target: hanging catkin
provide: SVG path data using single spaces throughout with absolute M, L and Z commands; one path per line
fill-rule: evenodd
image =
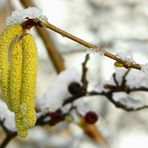
M 22 41 L 18 41 L 12 45 L 10 59 L 10 83 L 9 87 L 10 97 L 9 95 L 11 102 L 11 108 L 14 113 L 15 113 L 15 117 L 17 132 L 19 136 L 24 137 L 27 135 L 27 128 L 24 127 L 23 122 L 23 114 L 21 112 L 20 107 L 21 95 L 22 77 Z
M 13 112 L 17 112 L 19 111 L 20 103 L 21 88 L 22 84 L 22 43 L 23 42 L 19 41 L 13 45 L 11 49 L 10 66 L 10 85 L 9 89 L 10 87 L 9 93 L 10 91 L 10 99 L 12 103 L 12 110 Z
M 34 126 L 36 121 L 35 106 L 35 87 L 37 71 L 37 64 L 38 60 L 37 51 L 36 45 L 33 37 L 31 34 L 27 33 L 27 34 L 23 36 L 22 40 L 23 52 L 23 72 L 22 83 L 21 100 L 21 109 L 22 113 L 24 116 L 23 122 L 25 125 L 25 127 L 29 128 Z
M 1 88 L 0 86 L 2 92 L 3 98 L 6 102 L 10 110 L 11 108 L 11 101 L 9 99 L 9 92 L 8 88 L 9 84 L 9 68 L 8 53 L 8 49 L 10 45 L 16 36 L 18 36 L 22 33 L 22 29 L 21 25 L 17 24 L 13 25 L 8 26 L 4 32 L 0 37 L 0 84 Z
M 24 137 L 28 134 L 28 130 L 29 128 L 34 126 L 36 122 L 35 103 L 35 89 L 37 70 L 37 66 L 38 58 L 36 45 L 33 36 L 28 33 L 22 35 L 23 31 L 21 25 L 17 24 L 9 26 L 8 26 L 4 32 L 0 37 L 0 86 L 3 96 L 4 100 L 7 104 L 9 109 L 15 114 L 15 117 L 17 132 L 19 136 Z M 9 52 L 9 47 L 10 49 L 10 55 Z M 19 36 L 19 38 L 15 37 Z M 10 58 L 7 57 L 10 56 Z

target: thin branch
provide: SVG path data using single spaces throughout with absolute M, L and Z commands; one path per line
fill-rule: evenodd
M 87 74 L 87 70 L 88 70 L 87 66 L 86 66 L 89 59 L 89 55 L 88 53 L 85 57 L 85 59 L 83 63 L 82 64 L 82 74 L 81 81 L 83 84 L 84 89 L 87 90 L 88 85 Z
M 118 85 L 119 87 L 119 84 L 116 78 L 116 73 L 113 73 L 113 79 L 117 87 Z
M 60 34 L 64 37 L 66 37 L 84 46 L 88 48 L 91 48 L 95 50 L 96 51 L 98 51 L 105 56 L 110 58 L 120 63 L 126 68 L 133 68 L 138 69 L 140 70 L 141 68 L 140 64 L 135 63 L 131 62 L 125 61 L 121 59 L 115 55 L 109 52 L 98 47 L 97 46 L 83 40 L 63 30 L 55 26 L 48 22 L 41 22 L 40 20 L 36 19 L 33 21 L 35 22 L 40 26 L 42 26 L 52 30 L 52 31 L 56 32 Z
M 129 68 L 125 73 L 122 78 L 122 82 L 121 85 L 124 86 L 125 85 L 127 80 L 126 79 L 126 78 L 129 73 L 131 69 Z
M 71 103 L 80 98 L 84 96 L 86 96 L 87 92 L 83 91 L 85 92 L 83 92 L 77 95 L 73 96 L 70 97 L 64 100 L 63 105 L 64 106 L 67 104 Z
M 6 134 L 6 137 L 5 138 L 0 145 L 0 148 L 5 148 L 11 140 L 17 136 L 17 133 L 9 130 L 4 124 L 5 120 L 1 120 L 3 121 L 0 121 L 0 124 L 2 128 Z
M 12 133 L 8 135 L 6 135 L 6 136 L 2 143 L 1 142 L 0 148 L 5 148 L 11 140 L 17 136 L 17 133 L 15 132 L 13 133 Z

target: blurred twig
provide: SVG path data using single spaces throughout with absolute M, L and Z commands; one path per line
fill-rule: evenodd
M 95 140 L 101 145 L 105 147 L 106 147 L 107 143 L 102 135 L 98 129 L 95 125 L 91 125 L 85 122 L 82 126 L 81 124 L 81 126 L 84 130 L 86 134 L 94 140 Z
M 129 73 L 131 69 L 129 68 L 125 73 L 122 78 L 122 84 L 120 85 L 124 86 L 125 85 L 127 81 L 126 78 Z
M 5 120 L 3 120 L 1 121 L 0 119 L 0 125 L 4 131 L 6 135 L 6 136 L 2 143 L 0 144 L 0 148 L 5 148 L 10 141 L 14 138 L 16 137 L 17 133 L 15 132 L 10 131 L 4 124 Z
M 88 85 L 87 74 L 87 70 L 88 70 L 87 66 L 86 66 L 89 59 L 89 55 L 88 53 L 85 57 L 85 60 L 82 64 L 82 74 L 81 81 L 83 84 L 84 89 L 87 90 Z
M 64 62 L 64 61 L 61 55 L 58 51 L 58 50 L 55 45 L 50 35 L 46 29 L 45 28 L 41 28 L 37 26 L 36 25 L 36 29 L 39 35 L 43 41 L 48 53 L 49 57 L 50 57 L 53 64 L 57 72 L 58 73 L 59 73 L 65 69 Z M 25 8 L 33 6 L 35 7 L 35 4 L 30 0 L 20 0 L 21 3 Z

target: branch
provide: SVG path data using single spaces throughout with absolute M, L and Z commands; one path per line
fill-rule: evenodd
M 24 29 L 28 29 L 29 28 L 29 29 L 33 26 L 45 27 L 57 33 L 63 35 L 61 36 L 66 37 L 84 46 L 88 48 L 90 48 L 96 51 L 100 52 L 100 54 L 101 54 L 116 61 L 126 68 L 132 68 L 136 69 L 141 70 L 141 68 L 140 64 L 134 63 L 130 61 L 126 61 L 121 59 L 117 56 L 105 50 L 100 48 L 95 45 L 92 44 L 77 37 L 57 27 L 46 21 L 47 22 L 43 22 L 38 19 L 29 19 L 29 17 L 27 21 L 22 23 L 22 25 Z M 28 21 L 30 25 L 31 26 L 28 26 Z
M 85 92 L 76 96 L 73 96 L 66 99 L 65 100 L 63 104 L 63 106 L 67 104 L 71 103 L 85 96 L 105 96 L 106 98 L 107 99 L 118 108 L 122 109 L 126 111 L 138 111 L 143 109 L 147 109 L 148 107 L 148 105 L 144 105 L 141 107 L 135 108 L 137 109 L 133 108 L 128 108 L 128 107 L 123 105 L 119 102 L 114 100 L 113 95 L 113 93 L 122 92 L 120 91 L 125 92 L 128 90 L 124 89 L 111 89 L 107 92 L 103 92 L 105 91 L 99 92 L 94 91 L 86 92 Z M 129 92 L 137 91 L 148 91 L 148 88 L 132 88 L 134 89 L 129 89 L 128 93 Z
M 113 79 L 117 87 L 118 85 L 119 87 L 119 84 L 116 78 L 116 73 L 113 73 Z
M 83 84 L 84 89 L 85 88 L 86 91 L 88 86 L 87 76 L 87 72 L 88 68 L 86 66 L 89 59 L 89 55 L 88 53 L 85 57 L 85 59 L 83 63 L 82 64 L 82 74 L 81 81 Z
M 11 140 L 17 136 L 17 133 L 15 132 L 13 132 L 8 129 L 7 128 L 4 124 L 5 119 L 4 121 L 3 119 L 1 122 L 0 120 L 0 124 L 2 128 L 6 134 L 6 136 L 2 143 L 0 144 L 0 148 L 5 148 Z
M 121 84 L 122 86 L 126 85 L 126 80 L 127 82 L 126 78 L 129 73 L 131 69 L 129 68 L 125 73 L 122 78 L 122 83 Z
M 91 48 L 95 50 L 96 51 L 98 51 L 105 56 L 110 58 L 120 63 L 126 68 L 132 68 L 139 69 L 140 71 L 141 67 L 140 64 L 135 63 L 131 62 L 125 61 L 121 59 L 115 55 L 98 47 L 97 46 L 83 40 L 63 30 L 53 25 L 48 22 L 42 22 L 37 19 L 33 21 L 35 22 L 40 26 L 45 27 L 52 30 L 52 31 L 56 32 L 60 34 L 64 37 L 66 37 L 84 46 L 88 48 Z

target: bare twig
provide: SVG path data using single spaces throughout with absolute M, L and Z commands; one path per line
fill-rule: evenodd
M 131 69 L 129 68 L 125 73 L 123 77 L 122 78 L 122 84 L 120 85 L 124 86 L 125 85 L 127 80 L 126 79 L 126 78 L 129 73 Z
M 1 120 L 3 121 L 0 121 L 0 125 L 4 131 L 6 135 L 5 139 L 3 141 L 0 145 L 0 148 L 5 148 L 11 140 L 17 136 L 17 133 L 15 132 L 10 131 L 4 124 L 5 120 Z
M 104 138 L 101 133 L 95 125 L 91 126 L 93 125 L 87 124 L 86 122 L 82 125 L 81 126 L 84 130 L 87 135 L 93 139 L 94 139 L 100 144 L 105 147 L 102 148 L 107 148 L 107 143 L 105 139 Z
M 113 79 L 117 87 L 118 85 L 119 87 L 119 84 L 116 78 L 116 73 L 113 73 Z
M 88 69 L 86 65 L 89 59 L 89 55 L 88 53 L 85 57 L 85 60 L 82 64 L 82 74 L 81 81 L 83 84 L 84 89 L 87 90 L 88 84 L 87 75 L 87 71 Z
M 48 22 L 42 22 L 38 20 L 34 20 L 35 22 L 41 24 L 39 25 L 50 29 L 60 34 L 64 37 L 66 37 L 84 46 L 88 48 L 91 48 L 95 50 L 100 52 L 101 53 L 105 56 L 110 58 L 120 63 L 126 68 L 132 68 L 139 69 L 140 71 L 141 67 L 140 64 L 138 64 L 131 62 L 125 61 L 121 59 L 115 55 L 113 55 L 113 54 L 98 47 L 97 46 L 87 42 L 67 32 L 55 26 Z

